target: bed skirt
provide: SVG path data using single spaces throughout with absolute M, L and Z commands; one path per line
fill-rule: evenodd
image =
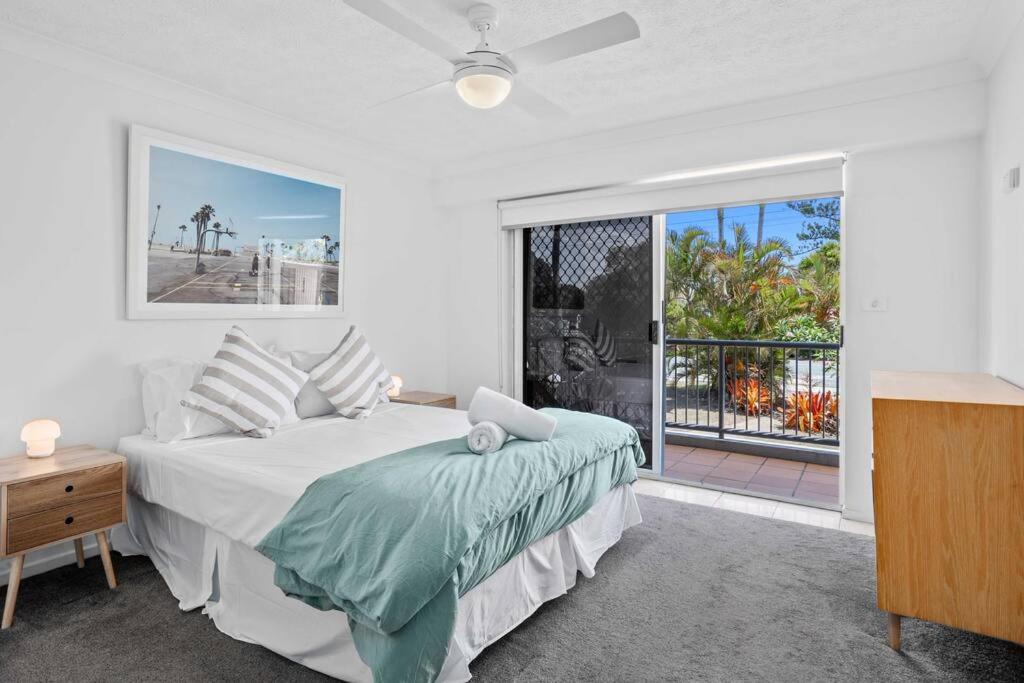
M 322 612 L 286 596 L 273 584 L 274 564 L 249 547 L 163 507 L 129 495 L 128 525 L 114 529 L 113 546 L 124 555 L 148 554 L 184 611 L 202 607 L 220 631 L 238 640 L 259 644 L 289 659 L 322 673 L 355 683 L 372 682 L 372 674 L 356 653 L 345 614 L 337 611 Z M 607 492 L 584 516 L 555 533 L 533 543 L 460 599 L 457 620 L 440 681 L 469 681 L 469 663 L 484 649 L 523 622 L 543 603 L 562 595 L 575 585 L 577 572 L 592 578 L 598 558 L 621 538 L 622 531 L 642 521 L 631 484 Z

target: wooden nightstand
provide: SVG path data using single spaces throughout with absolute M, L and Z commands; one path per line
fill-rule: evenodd
M 83 568 L 85 559 L 82 538 L 95 533 L 109 588 L 116 588 L 116 578 L 111 560 L 107 530 L 125 521 L 125 506 L 127 466 L 124 456 L 87 446 L 59 448 L 51 457 L 29 458 L 25 455 L 0 460 L 0 558 L 12 557 L 12 562 L 1 628 L 6 629 L 12 624 L 17 594 L 26 556 L 29 552 L 61 542 L 74 541 L 78 566 Z
M 455 395 L 422 391 L 403 391 L 398 397 L 389 397 L 390 401 L 397 403 L 432 406 L 452 409 L 456 408 L 456 399 Z

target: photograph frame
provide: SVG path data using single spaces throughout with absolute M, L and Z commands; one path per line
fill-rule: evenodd
M 248 319 L 335 318 L 344 317 L 349 236 L 347 216 L 348 199 L 346 182 L 343 177 L 215 144 L 132 123 L 129 130 L 129 150 L 126 228 L 126 317 L 130 320 L 175 319 Z M 339 190 L 340 204 L 338 212 L 338 290 L 336 304 L 185 303 L 149 302 L 147 298 L 149 265 L 149 230 L 150 152 L 155 147 Z

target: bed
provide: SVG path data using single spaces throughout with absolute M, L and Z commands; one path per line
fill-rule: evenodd
M 165 444 L 143 435 L 122 438 L 117 450 L 129 459 L 129 525 L 115 530 L 114 547 L 124 554 L 148 554 L 184 610 L 202 607 L 223 633 L 240 640 L 256 643 L 317 671 L 348 681 L 373 681 L 373 676 L 356 651 L 346 616 L 340 611 L 321 611 L 284 595 L 274 582 L 274 564 L 253 548 L 285 516 L 310 484 L 323 476 L 403 450 L 465 435 L 467 426 L 465 412 L 426 406 L 386 403 L 365 420 L 330 417 L 309 419 L 284 427 L 271 439 L 252 439 L 238 435 L 222 435 Z M 481 651 L 521 623 L 543 603 L 561 595 L 575 584 L 577 573 L 593 577 L 597 561 L 640 517 L 631 485 L 626 484 L 608 491 L 581 517 L 553 533 L 532 543 L 458 600 L 455 627 L 438 681 L 469 681 L 469 664 Z

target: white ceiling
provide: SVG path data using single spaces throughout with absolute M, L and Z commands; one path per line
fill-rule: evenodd
M 0 20 L 217 94 L 388 147 L 429 163 L 443 163 L 585 133 L 962 60 L 970 54 L 989 1 L 975 0 L 494 0 L 502 15 L 493 43 L 505 51 L 626 9 L 637 19 L 641 39 L 523 74 L 522 80 L 573 114 L 565 120 L 540 122 L 509 105 L 482 112 L 463 105 L 452 91 L 437 91 L 373 108 L 374 104 L 450 77 L 450 65 L 336 0 L 97 0 L 70 3 L 65 0 L 3 0 Z M 453 43 L 470 50 L 476 41 L 461 13 L 473 0 L 384 0 Z

